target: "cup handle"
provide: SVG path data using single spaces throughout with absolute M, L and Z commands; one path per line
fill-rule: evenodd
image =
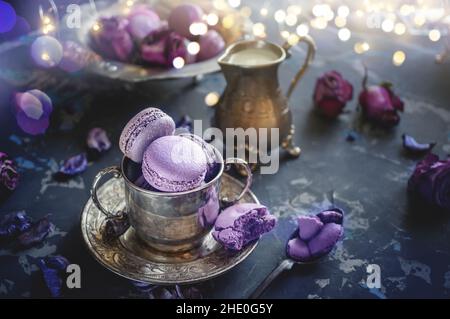
M 109 174 L 113 174 L 114 179 L 115 178 L 120 178 L 122 175 L 120 168 L 116 166 L 112 166 L 106 168 L 102 170 L 95 176 L 90 193 L 91 193 L 91 197 L 95 206 L 108 218 L 116 217 L 115 216 L 115 214 L 111 213 L 107 210 L 104 207 L 100 202 L 97 195 L 98 188 L 100 180 L 106 175 Z
M 291 96 L 300 79 L 301 79 L 308 68 L 309 66 L 312 62 L 314 58 L 316 50 L 316 45 L 314 40 L 309 35 L 305 35 L 305 36 L 300 37 L 298 43 L 303 42 L 307 44 L 308 48 L 306 58 L 302 66 L 295 76 L 291 82 L 291 83 L 287 92 L 287 98 L 289 99 Z M 283 45 L 284 50 L 285 49 L 288 53 L 288 50 L 293 46 L 287 42 Z
M 238 158 L 227 158 L 225 161 L 225 166 L 224 170 L 227 171 L 230 169 L 232 164 L 240 165 L 244 167 L 247 176 L 246 177 L 246 182 L 244 187 L 240 194 L 233 199 L 230 199 L 226 197 L 224 197 L 220 199 L 221 207 L 225 208 L 226 207 L 233 205 L 241 199 L 246 193 L 250 188 L 252 183 L 252 173 L 251 169 L 249 165 L 245 160 Z

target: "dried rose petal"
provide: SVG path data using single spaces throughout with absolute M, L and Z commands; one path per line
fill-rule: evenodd
M 111 143 L 109 139 L 105 130 L 101 128 L 94 128 L 89 131 L 86 142 L 87 142 L 87 146 L 91 149 L 93 149 L 100 153 L 104 152 L 110 149 L 111 147 Z
M 39 90 L 32 90 L 21 93 L 16 93 L 14 97 L 14 109 L 17 122 L 21 129 L 25 132 L 32 135 L 37 135 L 45 133 L 49 125 L 50 116 L 53 109 L 51 99 L 43 92 Z
M 73 176 L 78 174 L 81 173 L 86 170 L 88 162 L 87 163 L 87 158 L 85 153 L 84 153 L 77 155 L 70 158 L 64 161 L 63 165 L 60 168 L 59 173 L 60 173 L 67 176 Z
M 178 299 L 203 299 L 203 297 L 201 293 L 197 288 L 193 287 L 182 287 L 178 285 L 176 285 L 175 288 L 178 295 Z
M 31 226 L 28 230 L 17 237 L 18 243 L 21 248 L 27 248 L 40 243 L 53 231 L 53 224 L 50 223 L 48 217 L 44 217 L 31 225 Z
M 16 189 L 19 181 L 19 175 L 17 171 L 16 165 L 12 159 L 10 159 L 8 155 L 0 151 L 0 198 L 6 195 L 10 192 Z
M 316 108 L 325 116 L 334 118 L 341 114 L 347 102 L 351 100 L 353 96 L 353 86 L 346 80 L 342 76 L 338 71 L 331 71 L 323 74 L 316 82 L 313 98 Z
M 17 236 L 30 229 L 31 225 L 32 225 L 31 220 L 27 215 L 25 211 L 19 211 L 4 215 L 0 220 L 0 240 L 12 238 Z
M 41 271 L 43 275 L 44 280 L 50 292 L 52 297 L 60 297 L 62 292 L 63 284 L 63 278 L 66 274 L 67 267 L 70 263 L 65 257 L 57 255 L 59 256 L 49 256 L 44 258 L 40 258 L 37 260 L 37 264 Z
M 408 182 L 408 192 L 416 198 L 418 198 L 423 202 L 431 206 L 435 206 L 441 209 L 450 210 L 450 159 L 440 161 L 438 156 L 432 153 L 428 153 L 424 159 L 418 162 L 414 171 Z
M 424 153 L 432 150 L 432 148 L 437 144 L 435 143 L 419 143 L 411 136 L 403 133 L 402 137 L 403 143 L 403 147 L 410 152 L 413 153 L 419 154 L 420 153 Z
M 194 287 L 182 287 L 177 285 L 170 287 L 164 287 L 137 281 L 132 281 L 132 284 L 137 288 L 140 293 L 147 294 L 150 299 L 203 299 L 202 295 L 198 289 Z

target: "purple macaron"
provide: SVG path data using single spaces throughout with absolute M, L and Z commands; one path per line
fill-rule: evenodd
M 175 124 L 172 118 L 158 108 L 147 108 L 135 115 L 127 124 L 123 130 L 120 137 L 119 146 L 124 155 L 137 163 L 142 163 L 143 155 L 149 145 L 158 138 L 173 134 L 175 130 Z
M 190 190 L 200 186 L 203 182 L 208 169 L 206 156 L 201 146 L 186 137 L 169 135 L 161 137 L 152 142 L 145 151 L 142 166 L 142 172 L 145 179 L 150 185 L 158 190 L 166 192 L 180 192 Z
M 343 211 L 337 208 L 327 210 L 323 211 L 314 216 L 301 216 L 297 218 L 298 228 L 290 239 L 287 244 L 286 250 L 288 257 L 301 262 L 310 262 L 315 260 L 330 253 L 340 238 L 342 238 L 344 230 L 343 225 Z
M 221 213 L 219 215 L 215 223 L 214 230 L 212 236 L 227 249 L 236 251 L 240 250 L 249 243 L 260 238 L 262 234 L 270 231 L 275 227 L 276 221 L 276 217 L 270 214 L 266 206 L 253 203 L 245 203 L 241 204 L 236 204 L 227 208 Z
M 173 9 L 170 14 L 168 18 L 169 27 L 177 33 L 184 37 L 189 38 L 193 37 L 190 31 L 190 26 L 194 23 L 201 22 L 204 14 L 203 10 L 198 5 L 192 4 L 181 4 Z
M 215 30 L 209 30 L 206 34 L 201 36 L 199 42 L 200 50 L 197 56 L 197 61 L 202 61 L 210 59 L 216 56 L 224 50 L 226 44 L 222 36 Z

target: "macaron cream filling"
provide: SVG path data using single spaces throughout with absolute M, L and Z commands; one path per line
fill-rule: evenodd
M 216 221 L 214 230 L 212 234 L 214 238 L 226 248 L 232 250 L 240 250 L 252 241 L 259 239 L 261 235 L 272 230 L 275 226 L 276 222 L 276 218 L 268 212 L 267 207 L 259 204 L 247 203 L 242 204 L 237 204 L 227 208 L 220 214 Z

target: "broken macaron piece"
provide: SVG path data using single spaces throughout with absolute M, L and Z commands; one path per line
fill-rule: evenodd
M 227 208 L 222 212 L 219 215 L 215 223 L 213 232 L 212 234 L 215 239 L 227 249 L 235 251 L 239 251 L 248 244 L 260 238 L 262 234 L 269 232 L 275 227 L 276 221 L 276 217 L 270 214 L 268 208 L 262 205 L 253 203 L 243 203 L 241 204 L 236 204 Z
M 344 230 L 343 225 L 343 211 L 337 208 L 333 208 L 321 212 L 314 216 L 301 216 L 297 218 L 298 227 L 291 237 L 287 244 L 286 251 L 288 257 L 300 262 L 311 262 L 330 253 L 336 244 L 343 235 Z

